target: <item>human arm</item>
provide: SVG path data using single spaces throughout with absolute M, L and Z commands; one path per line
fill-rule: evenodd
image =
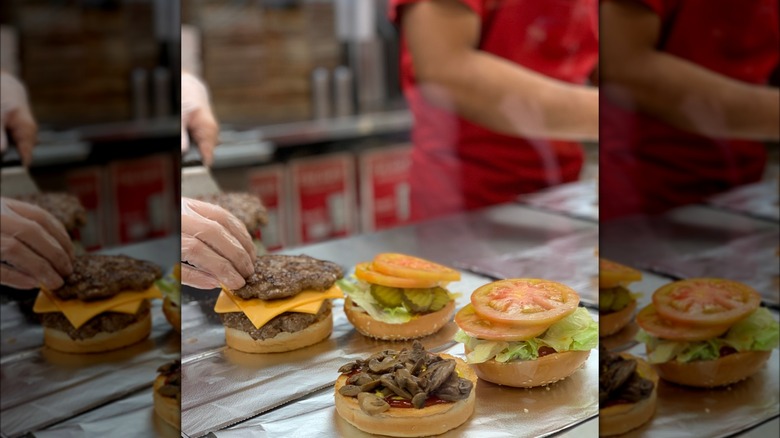
M 182 153 L 189 148 L 189 137 L 198 145 L 204 164 L 209 166 L 212 162 L 214 150 L 219 140 L 219 126 L 211 107 L 208 91 L 204 83 L 192 74 L 186 71 L 182 71 L 181 79 L 182 117 L 182 131 L 181 135 Z
M 0 145 L 0 149 L 4 153 L 10 140 L 14 142 L 24 165 L 29 165 L 32 160 L 32 151 L 37 139 L 37 124 L 30 108 L 26 90 L 19 80 L 6 71 L 0 71 Z

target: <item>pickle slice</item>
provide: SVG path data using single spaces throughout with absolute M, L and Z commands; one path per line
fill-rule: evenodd
M 434 298 L 433 289 L 428 288 L 424 289 L 410 289 L 406 288 L 403 293 L 403 300 L 411 312 L 421 313 L 426 312 L 429 310 Z
M 440 287 L 433 288 L 433 299 L 429 310 L 432 312 L 438 311 L 445 307 L 451 300 L 446 290 Z
M 599 292 L 599 310 L 605 312 L 610 310 L 615 297 L 614 289 L 601 289 Z
M 401 306 L 403 301 L 403 289 L 373 284 L 372 283 L 370 291 L 372 295 L 379 303 L 381 305 L 388 308 L 392 308 Z
M 631 298 L 630 294 L 628 290 L 622 287 L 617 287 L 619 288 L 615 288 L 615 292 L 614 299 L 611 305 L 611 311 L 617 311 L 621 310 L 627 306 L 630 302 Z

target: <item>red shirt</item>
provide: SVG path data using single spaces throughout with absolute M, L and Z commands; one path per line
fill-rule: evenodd
M 693 203 L 730 188 L 760 180 L 766 161 L 766 148 L 761 142 L 710 138 L 681 131 L 649 115 L 619 108 L 602 96 L 600 103 L 600 216 L 602 220 L 633 214 L 656 214 L 677 206 Z M 754 84 L 766 84 L 779 61 L 780 31 L 778 27 L 778 0 L 635 0 L 648 7 L 661 18 L 661 31 L 657 49 L 679 57 L 726 76 Z M 602 80 L 601 87 L 608 85 Z
M 401 39 L 401 70 L 402 86 L 415 121 L 412 133 L 413 147 L 411 176 L 412 218 L 416 220 L 513 200 L 520 194 L 533 192 L 552 185 L 573 181 L 578 178 L 584 159 L 580 143 L 535 139 L 523 139 L 499 134 L 467 121 L 426 101 L 417 88 L 412 60 L 406 41 Z M 554 78 L 572 83 L 583 84 L 596 65 L 598 53 L 598 31 L 597 0 L 460 0 L 480 17 L 481 23 L 479 49 Z M 390 17 L 399 24 L 403 6 L 420 0 L 391 0 Z

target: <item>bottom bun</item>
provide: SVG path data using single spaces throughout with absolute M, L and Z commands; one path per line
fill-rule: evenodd
M 421 338 L 437 332 L 443 328 L 452 318 L 455 308 L 454 300 L 450 301 L 445 307 L 438 311 L 418 316 L 406 323 L 398 324 L 391 324 L 379 321 L 361 310 L 355 309 L 351 298 L 346 298 L 344 305 L 344 310 L 350 323 L 363 335 L 382 340 L 404 340 Z
M 248 353 L 273 353 L 290 351 L 306 347 L 322 341 L 330 336 L 333 326 L 332 313 L 322 320 L 315 323 L 300 331 L 291 333 L 287 332 L 283 332 L 272 338 L 263 340 L 255 340 L 248 333 L 229 327 L 225 327 L 226 344 L 233 349 Z
M 623 354 L 625 358 L 633 359 L 637 361 L 637 371 L 642 377 L 652 381 L 654 386 L 650 396 L 636 403 L 631 403 L 619 404 L 603 408 L 599 410 L 599 436 L 609 436 L 622 434 L 639 427 L 650 420 L 653 416 L 656 408 L 657 392 L 659 378 L 657 374 L 647 362 L 634 356 Z
M 173 327 L 176 331 L 181 332 L 181 314 L 180 307 L 175 305 L 170 299 L 164 297 L 162 309 L 165 316 L 168 321 Z
M 339 389 L 346 384 L 347 376 L 341 375 L 335 384 L 335 404 L 338 414 L 346 421 L 362 431 L 373 434 L 400 437 L 418 437 L 442 434 L 461 425 L 473 414 L 475 406 L 477 377 L 463 360 L 444 354 L 440 354 L 443 359 L 456 359 L 456 367 L 461 377 L 471 380 L 474 384 L 468 399 L 450 403 L 438 404 L 421 409 L 411 408 L 391 408 L 379 415 L 369 415 L 360 409 L 357 398 L 344 396 L 339 393 Z
M 587 360 L 590 354 L 590 350 L 585 351 L 568 351 L 546 355 L 534 360 L 517 360 L 504 363 L 491 359 L 483 363 L 471 364 L 479 378 L 500 385 L 525 388 L 547 385 L 564 379 L 578 370 Z M 466 346 L 466 354 L 471 353 L 470 349 Z
M 618 332 L 632 320 L 637 304 L 636 300 L 632 300 L 626 307 L 616 312 L 604 313 L 599 313 L 599 336 L 604 337 L 609 336 Z
M 727 355 L 715 360 L 704 360 L 685 363 L 673 361 L 653 365 L 659 376 L 666 381 L 682 385 L 707 388 L 728 385 L 746 379 L 760 370 L 770 357 L 772 351 L 748 351 Z
M 154 383 L 153 391 L 154 409 L 158 416 L 166 422 L 178 430 L 180 429 L 180 403 L 177 398 L 169 397 L 165 397 L 158 393 L 158 389 L 165 384 L 165 376 L 158 376 Z
M 44 345 L 55 350 L 67 353 L 95 353 L 109 351 L 123 348 L 141 341 L 147 338 L 151 331 L 151 317 L 149 313 L 146 317 L 116 332 L 105 332 L 99 333 L 92 337 L 86 339 L 74 340 L 65 332 L 44 326 Z

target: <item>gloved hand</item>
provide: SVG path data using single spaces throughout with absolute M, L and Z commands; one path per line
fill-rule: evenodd
M 204 84 L 192 74 L 182 70 L 181 81 L 181 96 L 182 128 L 181 137 L 182 153 L 189 149 L 189 136 L 191 136 L 194 142 L 198 145 L 205 165 L 210 165 L 213 160 L 213 152 L 218 142 L 219 132 L 219 127 L 210 105 L 208 92 Z
M 218 206 L 189 198 L 181 198 L 181 259 L 183 263 L 181 267 L 182 284 L 201 289 L 209 289 L 220 288 L 222 284 L 233 291 L 245 285 L 245 278 L 254 273 L 254 262 L 256 258 L 256 250 L 251 238 L 243 224 L 229 212 Z
M 2 261 L 0 265 L 0 283 L 19 289 L 30 289 L 42 286 L 53 291 L 63 285 L 63 279 L 73 271 L 72 263 L 74 256 L 73 245 L 64 227 L 54 216 L 37 206 L 9 198 L 0 198 L 0 235 L 1 239 L 0 254 Z
M 10 135 L 17 148 L 24 165 L 29 165 L 32 159 L 32 150 L 37 138 L 37 125 L 29 106 L 27 94 L 23 85 L 11 75 L 2 70 L 0 74 L 0 151 L 5 152 L 9 143 L 8 135 Z

